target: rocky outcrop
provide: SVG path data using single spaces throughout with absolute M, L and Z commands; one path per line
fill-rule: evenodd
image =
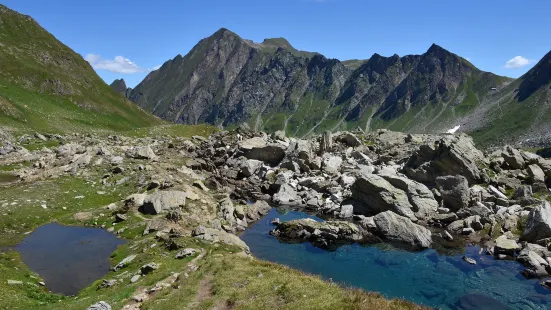
M 442 176 L 436 178 L 436 184 L 444 202 L 444 206 L 452 211 L 457 211 L 461 209 L 469 206 L 470 198 L 470 191 L 467 180 L 465 177 L 458 175 L 454 176 Z
M 286 148 L 284 145 L 277 143 L 267 143 L 263 138 L 255 137 L 250 139 L 242 141 L 239 146 L 241 152 L 246 158 L 256 160 L 262 161 L 270 165 L 275 165 L 279 164 L 284 157 Z
M 430 191 L 428 187 L 420 183 L 407 178 L 408 177 L 392 174 L 381 174 L 381 176 L 398 189 L 402 190 L 406 193 L 415 213 L 416 217 L 424 219 L 430 218 L 437 211 L 438 203 L 435 199 L 434 194 Z
M 130 148 L 126 153 L 126 157 L 137 159 L 156 160 L 158 159 L 157 155 L 154 152 L 149 145 L 145 146 L 139 146 Z
M 208 228 L 201 226 L 192 231 L 192 236 L 196 237 L 196 238 L 211 242 L 219 242 L 231 245 L 234 245 L 248 252 L 249 248 L 240 238 L 233 234 L 225 232 L 225 231 L 212 228 Z
M 375 234 L 382 236 L 384 240 L 404 245 L 412 249 L 417 250 L 430 247 L 432 243 L 431 232 L 423 226 L 414 223 L 408 218 L 399 215 L 391 211 L 387 211 L 378 214 L 372 218 L 376 227 Z
M 352 223 L 345 221 L 333 221 L 319 222 L 309 218 L 279 223 L 275 229 L 269 233 L 283 240 L 297 242 L 309 241 L 315 246 L 323 248 L 329 248 L 339 244 L 359 242 L 364 239 L 364 235 L 359 227 Z
M 185 206 L 187 195 L 185 192 L 179 191 L 159 191 L 147 196 L 143 199 L 143 203 L 138 207 L 140 212 L 147 214 L 157 214 L 165 212 L 171 209 Z
M 487 177 L 483 171 L 478 166 L 479 163 L 484 163 L 486 160 L 483 154 L 475 147 L 471 138 L 465 135 L 460 135 L 456 136 L 446 136 L 439 140 L 433 145 L 422 144 L 408 161 L 405 168 L 406 175 L 413 179 L 423 183 L 433 183 L 438 176 L 461 175 L 465 177 L 470 184 L 482 183 Z
M 544 201 L 543 203 L 535 207 L 530 211 L 527 222 L 521 237 L 521 240 L 532 242 L 551 237 L 551 206 L 548 201 Z
M 351 188 L 353 198 L 363 203 L 364 207 L 358 210 L 365 214 L 372 215 L 389 210 L 416 221 L 417 219 L 413 211 L 414 207 L 410 204 L 408 196 L 403 190 L 396 188 L 389 182 L 379 175 L 369 174 L 357 179 Z

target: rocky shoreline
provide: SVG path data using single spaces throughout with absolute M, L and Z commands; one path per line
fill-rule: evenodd
M 273 206 L 307 211 L 328 219 L 324 223 L 305 219 L 275 224 L 271 234 L 286 242 L 309 242 L 318 247 L 329 249 L 348 243 L 387 243 L 410 250 L 420 250 L 435 246 L 435 240 L 460 240 L 481 245 L 487 253 L 498 259 L 515 259 L 527 268 L 522 274 L 528 278 L 546 278 L 551 272 L 551 207 L 546 200 L 551 173 L 551 161 L 531 153 L 508 146 L 490 153 L 478 151 L 468 135 L 416 135 L 380 130 L 372 133 L 354 132 L 326 133 L 306 139 L 289 138 L 280 132 L 269 135 L 242 127 L 234 131 L 220 131 L 207 138 L 197 136 L 189 139 L 163 137 L 147 138 L 42 135 L 25 136 L 16 141 L 11 137 L 5 136 L 0 153 L 0 165 L 10 165 L 31 161 L 31 166 L 15 169 L 12 173 L 24 183 L 70 175 L 86 175 L 92 170 L 105 171 L 100 183 L 106 187 L 122 186 L 130 178 L 137 177 L 139 186 L 134 194 L 106 207 L 116 222 L 123 223 L 130 216 L 149 216 L 144 234 L 153 234 L 168 245 L 173 244 L 175 236 L 191 236 L 211 242 L 220 242 L 235 245 L 247 252 L 249 247 L 235 235 L 267 213 Z M 29 151 L 24 146 L 41 141 L 58 141 L 59 146 Z M 74 214 L 85 219 L 87 214 Z

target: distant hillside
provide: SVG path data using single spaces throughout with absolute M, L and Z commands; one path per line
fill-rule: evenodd
M 18 13 L 0 4 L 0 124 L 19 130 L 37 130 L 51 132 L 61 132 L 84 131 L 92 129 L 103 130 L 124 130 L 161 123 L 161 121 L 142 110 L 111 89 L 96 73 L 82 57 L 60 42 L 30 17 Z

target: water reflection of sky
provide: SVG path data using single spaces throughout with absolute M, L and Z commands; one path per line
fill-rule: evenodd
M 316 248 L 308 243 L 296 244 L 283 244 L 267 233 L 272 229 L 271 220 L 278 217 L 283 221 L 306 217 L 315 218 L 300 212 L 290 211 L 280 214 L 276 209 L 272 209 L 269 214 L 249 228 L 241 237 L 249 246 L 256 257 L 283 264 L 351 286 L 360 287 L 370 291 L 377 291 L 388 297 L 399 297 L 419 303 L 444 309 L 456 309 L 459 304 L 468 309 L 551 309 L 551 292 L 540 286 L 537 280 L 526 280 L 519 274 L 523 267 L 515 262 L 494 260 L 491 256 L 479 255 L 479 247 L 467 247 L 463 255 L 445 256 L 431 249 L 421 252 L 409 252 L 390 248 L 386 246 L 361 246 L 357 244 L 340 247 L 334 253 Z M 461 259 L 464 254 L 477 260 L 477 265 L 470 265 Z
M 62 226 L 54 223 L 39 227 L 19 244 L 16 248 L 25 264 L 44 279 L 48 288 L 55 293 L 73 295 L 108 273 L 110 266 L 109 256 L 117 247 L 125 242 L 102 229 L 93 228 Z

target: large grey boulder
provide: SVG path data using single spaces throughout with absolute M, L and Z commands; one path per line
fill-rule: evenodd
M 512 256 L 517 252 L 520 250 L 520 246 L 518 244 L 515 240 L 509 239 L 507 235 L 502 235 L 495 240 L 495 244 L 494 249 L 496 255 L 501 254 Z
M 328 153 L 327 153 L 322 156 L 322 170 L 327 173 L 332 174 L 338 174 L 343 161 L 341 157 L 339 156 L 332 155 Z
M 253 175 L 262 167 L 263 163 L 262 161 L 252 159 L 248 159 L 242 158 L 242 160 L 238 163 L 238 167 L 240 168 L 239 172 L 241 176 L 245 177 L 249 177 Z
M 426 228 L 414 223 L 409 219 L 390 211 L 386 211 L 378 214 L 373 217 L 373 220 L 377 228 L 375 233 L 381 236 L 385 239 L 391 242 L 395 242 L 404 244 L 414 249 L 421 249 L 430 247 L 432 243 L 431 232 Z
M 125 154 L 128 158 L 141 159 L 152 160 L 156 160 L 159 158 L 158 157 L 154 152 L 149 145 L 145 146 L 141 146 L 133 147 L 127 150 Z
M 360 140 L 357 137 L 357 136 L 352 133 L 348 132 L 346 134 L 345 132 L 344 139 L 345 143 L 349 146 L 354 147 L 360 146 L 362 144 Z
M 233 234 L 228 233 L 224 231 L 212 228 L 207 228 L 203 226 L 200 226 L 192 231 L 192 236 L 199 239 L 212 242 L 219 242 L 231 245 L 235 245 L 244 250 L 248 252 L 249 248 L 239 237 Z
M 260 219 L 260 217 L 266 214 L 271 210 L 271 207 L 267 202 L 260 200 L 255 202 L 255 203 L 251 205 L 247 205 L 245 212 L 247 218 L 254 221 Z
M 158 214 L 169 210 L 170 209 L 178 207 L 183 207 L 186 202 L 187 193 L 182 191 L 159 191 L 147 196 L 144 200 L 141 207 L 139 207 L 140 212 L 147 214 Z
M 425 185 L 402 176 L 394 174 L 381 174 L 381 176 L 398 189 L 405 191 L 413 208 L 413 210 L 418 218 L 426 218 L 431 216 L 438 210 L 438 203 L 435 199 L 434 195 L 430 189 Z
M 110 310 L 112 309 L 110 305 L 107 303 L 103 301 L 100 301 L 88 307 L 87 310 Z
M 296 191 L 290 185 L 286 183 L 287 184 L 282 184 L 277 193 L 273 195 L 273 201 L 278 204 L 281 205 L 296 205 L 300 204 L 301 200 Z
M 542 239 L 551 237 L 551 207 L 548 201 L 544 201 L 539 205 L 532 209 L 529 214 L 527 222 L 521 237 L 522 241 L 534 242 Z
M 423 183 L 433 183 L 436 177 L 450 175 L 461 175 L 465 176 L 470 184 L 475 184 L 480 183 L 485 180 L 486 176 L 484 172 L 478 167 L 479 164 L 487 162 L 484 154 L 475 147 L 471 137 L 463 134 L 443 137 L 434 144 L 423 144 L 419 148 L 409 159 L 405 167 L 406 175 L 411 178 Z
M 523 169 L 525 166 L 525 162 L 520 151 L 511 147 L 512 146 L 506 146 L 501 155 L 509 166 L 514 169 Z
M 533 251 L 522 251 L 516 259 L 524 266 L 528 268 L 522 271 L 523 275 L 528 278 L 535 278 L 549 275 L 547 270 L 551 270 L 549 263 L 546 259 L 542 258 L 539 254 Z
M 545 181 L 545 174 L 542 169 L 538 165 L 534 164 L 530 165 L 529 165 L 527 169 L 528 175 L 531 181 L 535 183 L 544 183 Z
M 267 143 L 263 138 L 257 137 L 253 137 L 255 138 L 248 139 L 241 142 L 239 147 L 242 154 L 249 159 L 259 160 L 271 165 L 275 165 L 279 164 L 284 157 L 286 148 L 285 145 L 278 143 Z
M 444 205 L 452 211 L 457 211 L 462 208 L 469 206 L 470 196 L 470 191 L 468 182 L 466 178 L 460 175 L 454 176 L 442 176 L 436 178 L 436 184 L 438 189 L 442 196 L 443 202 L 444 200 Z
M 413 211 L 414 208 L 409 201 L 407 194 L 402 190 L 395 187 L 381 176 L 372 174 L 360 176 L 351 187 L 352 197 L 365 205 L 364 213 L 371 214 L 375 214 L 389 210 L 406 217 L 412 220 L 416 221 L 417 219 Z

